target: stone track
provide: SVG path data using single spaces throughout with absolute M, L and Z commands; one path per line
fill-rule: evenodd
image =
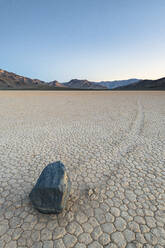
M 0 91 L 0 98 L 0 221 L 0 248 L 28 247 L 65 248 L 73 247 L 78 248 L 142 247 L 154 247 L 158 248 L 165 247 L 165 107 L 165 92 L 32 92 Z M 65 211 L 59 215 L 43 215 L 34 209 L 29 200 L 28 195 L 44 167 L 48 164 L 60 160 L 65 164 L 72 182 L 72 188 L 69 200 Z
M 126 153 L 129 153 L 127 152 L 131 150 L 129 149 L 133 149 L 136 144 L 140 141 L 140 137 L 139 135 L 141 131 L 143 128 L 143 124 L 144 118 L 143 109 L 141 104 L 140 101 L 137 101 L 138 109 L 137 108 L 136 118 L 132 124 L 130 131 L 128 129 L 128 133 L 125 138 L 125 139 L 122 140 L 114 149 L 112 153 L 113 154 L 113 158 L 114 162 L 118 162 L 120 161 L 122 157 L 124 157 Z

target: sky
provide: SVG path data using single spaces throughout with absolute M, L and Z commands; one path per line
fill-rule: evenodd
M 57 80 L 61 82 L 65 82 L 74 78 L 83 79 L 87 79 L 93 81 L 104 81 L 119 80 L 131 78 L 147 79 L 153 79 L 165 77 L 165 0 L 0 0 L 0 68 L 15 73 L 32 78 L 37 78 L 46 81 Z

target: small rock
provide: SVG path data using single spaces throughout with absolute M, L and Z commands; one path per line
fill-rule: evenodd
M 88 194 L 90 196 L 94 193 L 92 189 L 89 189 Z
M 66 172 L 66 170 L 63 164 L 59 161 L 58 162 L 52 163 L 46 166 L 44 170 L 42 172 L 36 184 L 29 195 L 31 201 L 35 208 L 39 210 L 40 212 L 49 214 L 51 213 L 55 213 L 57 214 L 61 212 L 64 208 L 70 192 L 71 184 L 70 180 Z

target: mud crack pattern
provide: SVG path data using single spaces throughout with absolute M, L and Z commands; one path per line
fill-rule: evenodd
M 161 248 L 165 247 L 165 107 L 165 92 L 60 92 L 0 91 L 0 98 L 0 214 L 0 247 L 5 248 L 25 247 L 62 248 L 99 248 L 152 247 Z M 72 182 L 72 188 L 69 200 L 65 211 L 59 215 L 42 215 L 34 209 L 29 200 L 28 195 L 46 164 L 60 160 L 65 164 Z

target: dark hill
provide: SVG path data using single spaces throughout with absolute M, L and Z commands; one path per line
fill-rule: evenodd
M 114 90 L 165 90 L 165 78 L 160 78 L 162 79 L 154 80 L 141 80 L 135 83 L 133 83 L 129 85 L 115 88 Z
M 98 83 L 92 82 L 91 82 L 87 80 L 72 79 L 72 80 L 66 83 L 64 83 L 65 86 L 76 89 L 100 89 L 104 90 L 102 89 L 107 89 L 107 87 L 100 85 L 96 84 Z

